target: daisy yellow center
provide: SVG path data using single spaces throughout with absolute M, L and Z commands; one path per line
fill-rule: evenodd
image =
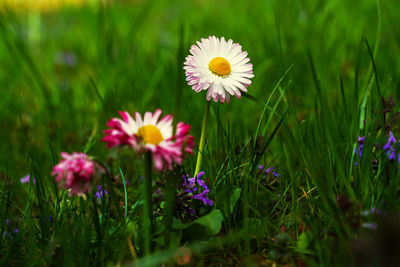
M 224 58 L 220 57 L 214 57 L 209 63 L 209 68 L 211 72 L 219 76 L 226 76 L 230 74 L 231 70 L 231 66 L 229 62 Z
M 159 144 L 163 139 L 163 137 L 160 131 L 156 126 L 152 125 L 146 125 L 139 128 L 137 134 L 140 139 L 145 143 L 147 144 L 148 143 L 155 145 Z

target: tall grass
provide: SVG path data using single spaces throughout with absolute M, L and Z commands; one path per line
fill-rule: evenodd
M 395 56 L 400 50 L 399 5 L 396 1 L 364 1 L 358 4 L 342 0 L 320 1 L 240 1 L 145 1 L 65 8 L 56 12 L 30 13 L 5 10 L 0 13 L 0 91 L 0 145 L 0 233 L 9 233 L 18 227 L 19 233 L 0 236 L 0 263 L 6 265 L 156 265 L 164 263 L 176 264 L 180 246 L 189 248 L 192 265 L 226 265 L 260 263 L 299 264 L 304 261 L 311 266 L 349 265 L 359 263 L 357 244 L 364 237 L 373 240 L 374 231 L 360 227 L 370 221 L 383 225 L 399 211 L 398 185 L 400 177 L 398 167 L 381 149 L 388 133 L 382 126 L 391 123 L 394 133 L 397 129 L 396 119 L 387 119 L 400 110 L 397 105 L 385 119 L 382 99 L 392 95 L 395 103 L 399 104 L 400 58 Z M 174 113 L 175 119 L 192 125 L 191 131 L 199 149 L 205 94 L 195 94 L 185 82 L 183 63 L 191 44 L 208 35 L 224 36 L 240 43 L 249 54 L 255 74 L 248 96 L 229 104 L 211 103 L 202 166 L 214 206 L 196 206 L 199 218 L 194 222 L 181 222 L 173 212 L 173 186 L 180 182 L 168 180 L 168 202 L 152 205 L 152 239 L 144 229 L 145 188 L 142 180 L 145 175 L 144 160 L 128 150 L 109 152 L 100 140 L 107 121 L 121 110 L 145 112 L 160 108 L 167 113 Z M 93 194 L 74 198 L 58 187 L 50 173 L 61 152 L 83 151 L 105 162 L 110 168 L 101 183 L 110 193 L 98 201 Z M 196 157 L 190 156 L 176 173 L 195 173 Z M 362 217 L 362 212 L 375 207 L 386 211 L 387 217 Z M 366 136 L 362 159 L 355 154 L 358 136 Z M 273 166 L 280 176 L 264 175 L 258 168 L 261 163 L 265 169 Z M 153 192 L 166 177 L 153 171 Z M 19 179 L 27 174 L 36 179 L 22 185 Z M 377 265 L 389 259 L 376 256 Z M 375 235 L 384 236 L 379 227 Z

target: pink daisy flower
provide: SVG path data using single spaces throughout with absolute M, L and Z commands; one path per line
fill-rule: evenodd
M 177 125 L 176 130 L 176 134 L 173 134 L 173 128 L 172 123 L 173 119 L 172 115 L 167 115 L 159 120 L 162 111 L 158 108 L 154 113 L 148 112 L 145 113 L 143 119 L 137 111 L 134 118 L 127 112 L 119 112 L 123 120 L 114 117 L 106 125 L 111 128 L 104 131 L 105 135 L 102 141 L 106 142 L 108 148 L 123 145 L 128 145 L 135 149 L 138 153 L 143 153 L 146 151 L 151 151 L 156 169 L 163 170 L 165 165 L 168 169 L 172 170 L 174 163 L 181 165 L 183 155 L 186 153 L 192 154 L 194 145 L 193 136 L 188 135 L 191 126 L 180 121 Z
M 56 175 L 56 180 L 61 187 L 63 184 L 66 189 L 71 189 L 70 194 L 74 195 L 90 191 L 91 189 L 92 180 L 99 174 L 104 173 L 104 169 L 100 166 L 94 161 L 89 158 L 89 156 L 83 153 L 79 153 L 75 152 L 70 155 L 70 154 L 63 152 L 61 153 L 62 161 L 53 168 L 52 175 Z
M 242 51 L 242 47 L 237 43 L 235 43 L 230 39 L 226 42 L 223 36 L 221 39 L 211 36 L 206 39 L 202 38 L 201 42 L 197 42 L 197 46 L 193 45 L 190 50 L 191 55 L 187 56 L 184 64 L 184 68 L 186 73 L 186 79 L 188 83 L 196 93 L 207 89 L 206 99 L 210 101 L 212 97 L 215 102 L 219 100 L 222 104 L 226 100 L 229 104 L 230 95 L 233 95 L 240 99 L 242 91 L 247 93 L 247 88 L 251 83 L 250 79 L 254 77 L 253 70 L 253 65 L 251 64 L 246 51 Z

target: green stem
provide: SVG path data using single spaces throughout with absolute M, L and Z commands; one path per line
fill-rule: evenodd
M 164 211 L 165 233 L 165 241 L 164 245 L 166 249 L 170 249 L 171 247 L 171 241 L 170 243 L 171 237 L 173 217 L 173 210 L 176 193 L 177 181 L 176 176 L 174 174 L 170 174 L 167 179 L 166 184 L 166 202 Z
M 200 171 L 201 167 L 202 159 L 203 154 L 205 145 L 205 139 L 207 127 L 208 117 L 209 117 L 210 103 L 212 101 L 207 101 L 205 108 L 202 126 L 200 141 L 197 159 L 196 166 L 195 170 L 194 177 L 196 177 Z
M 125 178 L 123 173 L 120 167 L 119 169 L 120 173 L 123 180 L 124 191 L 125 203 L 125 209 L 124 216 L 126 219 L 127 215 L 127 209 L 128 205 L 127 198 L 127 192 Z
M 152 225 L 152 156 L 150 151 L 145 152 L 145 175 L 144 179 L 145 193 L 144 219 L 144 234 L 145 252 L 145 256 L 149 256 L 151 253 L 151 247 Z

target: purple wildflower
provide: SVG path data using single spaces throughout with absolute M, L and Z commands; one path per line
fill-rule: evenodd
M 265 171 L 265 174 L 268 174 L 272 171 L 273 176 L 278 177 L 281 175 L 272 170 L 276 168 L 275 167 L 271 167 L 269 168 Z
M 265 175 L 267 175 L 271 173 L 271 171 L 272 171 L 272 175 L 276 177 L 278 177 L 281 175 L 276 172 L 272 170 L 274 169 L 276 168 L 274 167 L 269 167 L 271 168 L 267 168 L 264 172 Z M 258 164 L 258 168 L 261 172 L 262 171 L 264 170 L 264 166 L 260 164 L 259 166 Z
M 10 225 L 9 226 L 10 220 L 8 219 L 6 219 L 6 222 L 8 226 L 7 227 L 6 231 L 3 232 L 3 236 L 8 238 L 12 240 L 13 239 L 15 235 L 19 233 L 19 230 L 16 226 L 11 232 L 11 228 L 12 229 Z
M 357 153 L 360 158 L 361 158 L 363 150 L 365 138 L 365 136 L 358 136 L 358 151 L 356 146 L 356 148 L 355 148 L 354 152 L 356 155 Z
M 157 188 L 155 193 L 157 194 L 155 195 L 161 195 L 162 193 L 160 188 Z
M 393 160 L 396 158 L 395 151 L 395 150 L 397 143 L 400 143 L 400 139 L 399 142 L 398 142 L 393 135 L 393 134 L 390 130 L 389 135 L 389 137 L 387 143 L 383 146 L 383 150 L 385 150 L 386 154 L 386 155 L 390 156 L 388 158 L 389 160 Z M 400 152 L 397 158 L 397 160 L 400 164 Z
M 382 210 L 378 208 L 372 207 L 371 209 L 362 211 L 361 214 L 362 216 L 377 215 L 385 215 L 385 211 L 384 213 Z
M 97 192 L 95 194 L 96 199 L 98 200 L 102 198 L 104 194 L 108 194 L 107 190 L 103 189 L 101 185 L 98 185 L 97 188 Z
M 20 182 L 24 184 L 27 183 L 31 182 L 30 181 L 30 174 L 25 175 L 24 177 L 20 178 Z M 35 179 L 34 177 L 33 181 L 34 185 L 36 183 Z
M 55 63 L 59 65 L 65 65 L 71 67 L 75 67 L 78 61 L 78 60 L 77 56 L 74 53 L 61 51 L 55 54 L 54 59 Z
M 205 183 L 200 177 L 204 175 L 204 172 L 200 172 L 197 176 L 198 177 L 188 178 L 188 175 L 185 176 L 184 182 L 182 186 L 184 187 L 184 192 L 188 193 L 191 198 L 194 199 L 201 200 L 204 204 L 212 206 L 213 202 L 209 199 L 207 195 L 210 191 Z M 198 191 L 197 185 L 203 188 L 203 191 L 200 193 L 198 193 L 199 189 Z
M 354 149 L 354 153 L 358 155 L 358 158 L 361 158 L 363 150 L 365 138 L 365 136 L 358 136 L 358 146 Z M 356 160 L 355 165 L 358 165 L 358 161 L 357 162 Z
M 362 227 L 365 228 L 373 230 L 377 230 L 378 225 L 376 223 L 366 222 L 367 223 L 362 223 Z

